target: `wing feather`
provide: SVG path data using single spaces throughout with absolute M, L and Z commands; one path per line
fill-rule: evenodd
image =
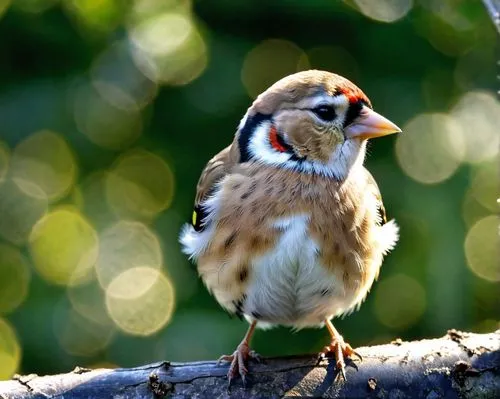
M 368 186 L 368 190 L 372 192 L 375 197 L 377 205 L 378 221 L 380 225 L 385 225 L 387 222 L 387 216 L 385 208 L 383 203 L 381 194 L 378 186 L 374 178 L 368 170 L 364 168 Z
M 202 172 L 197 185 L 197 190 L 196 194 L 192 219 L 192 224 L 196 231 L 199 231 L 203 229 L 203 220 L 206 216 L 205 212 L 202 205 L 203 201 L 211 194 L 217 182 L 223 179 L 239 161 L 238 151 L 233 143 L 221 151 L 211 159 L 209 161 Z

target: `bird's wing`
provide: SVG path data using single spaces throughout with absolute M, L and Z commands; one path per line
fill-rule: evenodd
M 220 180 L 229 173 L 232 168 L 239 160 L 238 152 L 234 144 L 231 144 L 209 160 L 202 172 L 197 185 L 197 190 L 195 200 L 192 224 L 196 231 L 202 230 L 202 223 L 205 216 L 204 211 L 202 208 L 202 202 L 210 195 L 216 184 Z
M 383 225 L 387 223 L 387 217 L 385 208 L 383 203 L 381 194 L 378 186 L 374 178 L 368 170 L 364 168 L 367 182 L 367 187 L 368 191 L 374 195 L 376 199 L 378 219 L 379 225 Z

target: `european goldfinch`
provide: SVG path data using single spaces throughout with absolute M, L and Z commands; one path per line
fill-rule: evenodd
M 398 228 L 394 221 L 387 222 L 381 196 L 375 180 L 363 165 L 367 139 L 383 136 L 401 131 L 396 125 L 374 111 L 367 96 L 350 81 L 338 75 L 323 71 L 312 70 L 286 76 L 257 97 L 241 121 L 232 143 L 209 161 L 198 182 L 192 223 L 184 226 L 180 238 L 184 252 L 196 261 L 199 274 L 209 290 L 224 309 L 248 320 L 250 326 L 246 335 L 233 354 L 220 358 L 231 362 L 228 374 L 229 381 L 238 374 L 245 380 L 247 359 L 255 355 L 248 346 L 255 328 L 278 324 L 297 328 L 326 325 L 332 340 L 322 353 L 332 353 L 344 378 L 345 357 L 357 355 L 329 321 L 334 317 L 351 312 L 361 304 L 378 275 L 384 255 L 395 246 L 398 239 Z

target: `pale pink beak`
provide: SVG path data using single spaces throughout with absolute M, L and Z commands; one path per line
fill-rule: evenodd
M 357 138 L 363 140 L 380 137 L 395 133 L 400 133 L 401 129 L 389 120 L 366 106 L 363 106 L 359 117 L 358 117 L 349 125 L 345 129 L 345 134 L 347 138 Z

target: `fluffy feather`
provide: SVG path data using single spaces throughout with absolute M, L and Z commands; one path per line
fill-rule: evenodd
M 288 77 L 278 82 L 257 98 L 241 121 L 233 143 L 209 161 L 199 180 L 195 204 L 206 214 L 201 232 L 186 224 L 180 238 L 184 252 L 197 262 L 199 274 L 208 288 L 224 308 L 252 320 L 258 320 L 260 325 L 283 324 L 297 328 L 319 325 L 332 317 L 354 310 L 364 299 L 378 274 L 384 255 L 394 247 L 398 239 L 398 228 L 394 221 L 384 224 L 379 212 L 385 213 L 378 188 L 371 174 L 362 166 L 366 149 L 366 141 L 346 138 L 343 132 L 346 122 L 355 118 L 360 107 L 372 107 L 364 93 L 343 77 L 325 72 L 309 71 Z M 319 106 L 334 106 L 336 118 L 324 121 L 313 110 Z

